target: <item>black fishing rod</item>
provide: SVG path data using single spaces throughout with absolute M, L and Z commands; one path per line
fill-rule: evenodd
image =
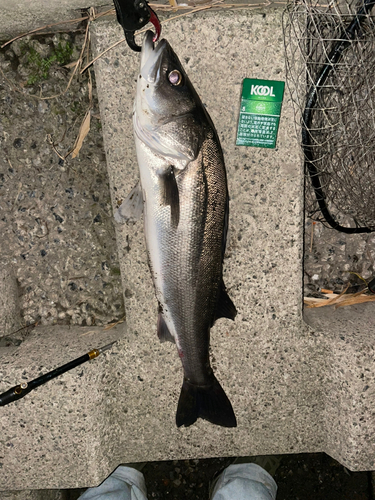
M 21 399 L 33 390 L 49 381 L 50 380 L 78 366 L 83 363 L 95 358 L 105 351 L 111 348 L 117 341 L 115 341 L 107 345 L 98 349 L 94 349 L 82 356 L 59 367 L 31 381 L 22 383 L 13 387 L 0 395 L 0 406 L 4 406 L 14 401 Z
M 307 95 L 305 107 L 302 122 L 302 145 L 305 157 L 305 166 L 308 171 L 320 210 L 326 221 L 332 228 L 345 233 L 368 233 L 373 231 L 367 227 L 360 227 L 350 228 L 342 226 L 339 223 L 330 212 L 327 206 L 317 167 L 314 162 L 313 147 L 311 143 L 311 135 L 309 131 L 312 122 L 313 112 L 315 106 L 318 98 L 318 92 L 324 85 L 333 68 L 340 60 L 345 50 L 357 36 L 359 36 L 364 22 L 375 4 L 375 0 L 365 0 L 363 6 L 358 10 L 348 28 L 343 31 L 330 52 L 316 80 L 311 86 Z

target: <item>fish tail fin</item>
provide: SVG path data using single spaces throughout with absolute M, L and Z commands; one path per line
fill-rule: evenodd
M 199 418 L 204 419 L 214 424 L 226 427 L 237 427 L 236 418 L 231 404 L 228 398 L 220 384 L 213 374 L 210 385 L 200 386 L 192 384 L 186 380 L 184 380 L 182 387 L 176 415 L 176 424 L 178 428 L 183 425 L 187 427 L 191 425 Z

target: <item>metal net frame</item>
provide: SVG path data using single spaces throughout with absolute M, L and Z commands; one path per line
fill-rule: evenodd
M 375 0 L 339 0 L 320 3 L 315 0 L 290 0 L 283 15 L 283 25 L 286 56 L 287 83 L 291 93 L 295 112 L 297 128 L 300 132 L 306 173 L 305 180 L 305 205 L 308 216 L 315 220 L 319 220 L 340 231 L 348 233 L 370 232 L 375 231 L 375 17 L 372 12 Z

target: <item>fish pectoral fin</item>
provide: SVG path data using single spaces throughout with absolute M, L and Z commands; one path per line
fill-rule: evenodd
M 132 222 L 130 223 L 134 223 L 139 220 L 142 214 L 143 210 L 143 198 L 142 189 L 139 180 L 121 205 L 116 211 L 114 215 L 115 221 L 122 224 Z
M 226 290 L 224 283 L 222 279 L 220 293 L 215 312 L 213 323 L 220 318 L 226 318 L 234 320 L 236 315 L 237 315 L 237 311 L 235 306 L 229 296 Z
M 171 220 L 172 226 L 176 228 L 178 226 L 180 214 L 180 208 L 179 193 L 175 175 L 173 166 L 170 166 L 168 170 L 160 176 L 160 179 L 162 191 L 162 199 L 165 206 L 169 205 L 171 209 Z
M 158 337 L 161 342 L 169 341 L 173 343 L 175 343 L 175 339 L 174 338 L 170 332 L 167 325 L 166 324 L 164 319 L 162 313 L 159 313 L 158 317 L 157 326 L 157 333 Z

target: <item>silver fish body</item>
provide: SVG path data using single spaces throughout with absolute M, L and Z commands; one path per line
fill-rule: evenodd
M 147 32 L 142 48 L 140 73 L 138 79 L 133 119 L 143 201 L 144 225 L 149 264 L 159 305 L 158 335 L 161 340 L 175 341 L 183 365 L 184 380 L 176 416 L 176 426 L 189 426 L 200 417 L 218 425 L 236 427 L 236 420 L 231 404 L 212 371 L 209 358 L 210 329 L 218 317 L 235 318 L 236 310 L 226 292 L 222 277 L 222 270 L 228 219 L 228 189 L 223 155 L 215 128 L 178 58 L 166 40 L 162 40 L 155 49 L 151 32 Z

